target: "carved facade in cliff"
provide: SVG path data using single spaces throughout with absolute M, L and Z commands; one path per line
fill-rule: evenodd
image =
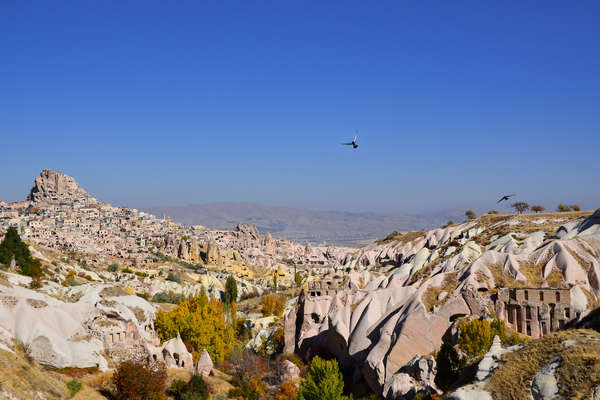
M 563 329 L 565 325 L 576 317 L 572 311 L 570 289 L 536 288 L 500 288 L 496 304 L 497 315 L 506 322 L 507 326 L 519 333 L 532 337 L 537 338 L 549 333 Z

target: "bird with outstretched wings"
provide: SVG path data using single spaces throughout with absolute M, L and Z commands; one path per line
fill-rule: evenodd
M 353 146 L 354 150 L 355 149 L 358 147 L 357 140 L 357 135 L 355 135 L 353 141 L 351 142 L 341 143 L 344 145 Z
M 500 202 L 509 200 L 511 197 L 515 196 L 515 194 L 511 194 L 509 195 L 505 195 L 500 198 L 497 203 L 501 203 Z

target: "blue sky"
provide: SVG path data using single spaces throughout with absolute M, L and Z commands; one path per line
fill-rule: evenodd
M 433 2 L 365 1 L 322 2 L 76 1 L 6 1 L 0 3 L 0 134 L 3 150 L 0 159 L 0 199 L 15 200 L 24 198 L 35 177 L 43 167 L 60 170 L 73 176 L 91 193 L 102 200 L 135 207 L 217 201 L 248 201 L 290 206 L 346 210 L 416 212 L 455 208 L 491 209 L 502 192 L 517 193 L 519 199 L 553 208 L 560 202 L 577 203 L 589 209 L 600 206 L 599 164 L 600 132 L 600 4 L 596 1 Z M 359 131 L 359 148 L 356 152 L 339 144 L 352 138 L 355 128 Z

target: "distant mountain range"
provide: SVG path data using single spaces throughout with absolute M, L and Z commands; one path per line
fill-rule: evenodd
M 157 216 L 167 216 L 176 222 L 189 225 L 201 225 L 215 229 L 232 229 L 239 223 L 254 224 L 261 233 L 270 232 L 273 236 L 283 238 L 301 243 L 308 242 L 315 244 L 325 243 L 352 246 L 362 246 L 395 230 L 400 231 L 427 229 L 440 226 L 450 220 L 459 221 L 464 219 L 464 211 L 446 211 L 418 214 L 391 214 L 364 212 L 346 212 L 284 207 L 242 202 L 216 202 L 203 204 L 193 204 L 182 206 L 157 206 L 143 210 Z

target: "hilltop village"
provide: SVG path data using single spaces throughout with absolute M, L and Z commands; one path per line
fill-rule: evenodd
M 24 201 L 0 203 L 0 257 L 9 249 L 17 249 L 0 264 L 0 354 L 8 367 L 30 360 L 38 366 L 25 382 L 14 377 L 3 382 L 0 393 L 8 398 L 24 398 L 34 393 L 40 381 L 55 382 L 42 398 L 67 398 L 63 370 L 83 374 L 84 398 L 105 398 L 101 392 L 115 393 L 114 373 L 130 359 L 165 365 L 169 385 L 179 377 L 203 376 L 213 398 L 256 398 L 291 399 L 308 387 L 307 367 L 328 359 L 344 378 L 339 387 L 356 398 L 415 399 L 460 399 L 523 398 L 551 391 L 567 398 L 575 391 L 587 394 L 597 390 L 595 382 L 573 382 L 563 367 L 574 355 L 563 353 L 566 345 L 591 349 L 586 357 L 600 357 L 600 350 L 591 345 L 600 337 L 592 328 L 599 326 L 596 314 L 600 296 L 600 211 L 564 212 L 537 214 L 490 214 L 427 231 L 396 233 L 360 249 L 302 244 L 276 238 L 241 223 L 233 231 L 213 230 L 200 226 L 184 226 L 140 211 L 100 202 L 80 187 L 72 177 L 56 171 L 42 170 Z M 517 369 L 523 376 L 514 376 L 516 359 L 528 357 L 536 361 Z M 525 381 L 513 395 L 503 384 Z

